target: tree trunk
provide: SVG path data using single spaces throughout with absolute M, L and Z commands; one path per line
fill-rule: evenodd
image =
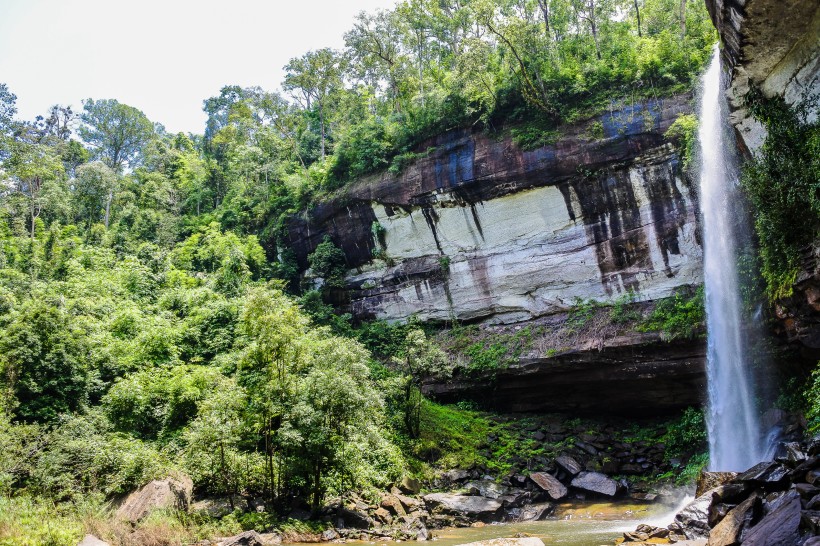
M 590 20 L 591 30 L 593 37 L 595 45 L 597 59 L 601 60 L 602 56 L 601 55 L 598 37 L 597 26 L 594 19 L 594 15 Z
M 681 36 L 685 38 L 686 30 L 686 0 L 681 0 L 680 5 L 680 18 Z
M 107 231 L 109 227 L 110 217 L 110 212 L 111 206 L 113 199 L 113 190 L 110 190 L 107 197 L 106 201 L 104 219 L 104 225 Z
M 539 7 L 541 8 L 543 19 L 544 20 L 545 34 L 548 39 L 550 38 L 550 21 L 549 4 L 549 0 L 538 0 Z
M 637 20 L 637 28 L 639 37 L 641 37 L 642 36 L 641 25 L 640 10 L 639 9 L 638 0 L 634 0 L 634 4 L 636 12 Z
M 325 158 L 325 126 L 324 117 L 323 106 L 320 102 L 320 120 L 321 142 L 321 157 L 323 161 Z

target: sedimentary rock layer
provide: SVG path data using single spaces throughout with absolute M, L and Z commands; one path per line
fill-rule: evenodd
M 643 300 L 667 296 L 680 286 L 701 282 L 701 260 L 695 192 L 673 147 L 662 136 L 679 114 L 691 111 L 689 96 L 620 105 L 594 121 L 563 128 L 556 143 L 524 152 L 507 139 L 496 140 L 482 133 L 453 132 L 432 140 L 426 154 L 397 175 L 386 174 L 362 180 L 290 225 L 290 239 L 301 267 L 307 269 L 307 256 L 327 234 L 345 252 L 349 269 L 346 296 L 356 317 L 402 320 L 414 315 L 423 320 L 452 319 L 513 323 L 568 308 L 577 298 L 608 300 L 630 291 Z
M 603 347 L 568 351 L 560 355 L 521 359 L 518 363 L 497 371 L 490 377 L 458 377 L 448 380 L 430 379 L 424 388 L 426 394 L 444 402 L 453 402 L 463 399 L 473 399 L 484 405 L 501 411 L 562 412 L 593 414 L 646 415 L 700 405 L 705 391 L 704 363 L 706 346 L 702 340 L 662 341 L 657 334 L 636 334 L 610 339 Z
M 761 125 L 749 117 L 742 105 L 742 98 L 752 84 L 757 86 L 768 96 L 783 96 L 790 105 L 813 93 L 820 92 L 820 3 L 816 0 L 706 0 L 708 9 L 721 38 L 724 63 L 730 71 L 731 81 L 727 93 L 733 112 L 730 117 L 748 151 L 755 152 L 762 144 L 766 134 Z

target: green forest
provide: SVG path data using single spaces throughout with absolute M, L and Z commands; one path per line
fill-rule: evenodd
M 336 314 L 317 290 L 305 290 L 285 234 L 287 220 L 362 176 L 385 171 L 397 172 L 426 151 L 429 138 L 457 128 L 511 136 L 521 148 L 534 148 L 555 140 L 562 125 L 588 119 L 616 102 L 691 92 L 717 38 L 703 2 L 682 0 L 405 0 L 393 10 L 360 14 L 346 35 L 344 50 L 317 49 L 289 61 L 280 92 L 227 85 L 202 103 L 208 121 L 201 134 L 171 134 L 136 108 L 109 98 L 89 98 L 80 105 L 56 105 L 35 120 L 18 119 L 14 89 L 0 83 L 0 529 L 0 544 L 75 544 L 92 522 L 104 520 L 106 502 L 157 478 L 184 472 L 202 495 L 251 494 L 265 499 L 272 522 L 298 499 L 316 512 L 328 498 L 347 492 L 386 488 L 408 475 L 424 477 L 431 467 L 454 467 L 471 456 L 471 434 L 486 435 L 484 418 L 468 406 L 442 406 L 423 400 L 419 388 L 424 375 L 453 368 L 453 358 L 433 342 L 429 324 L 352 323 L 350 316 Z M 179 540 L 255 525 L 229 517 L 221 522 L 167 520 Z M 311 257 L 311 268 L 340 283 L 344 273 L 344 255 L 328 240 Z M 460 446 L 429 457 L 429 448 L 454 426 L 467 435 Z

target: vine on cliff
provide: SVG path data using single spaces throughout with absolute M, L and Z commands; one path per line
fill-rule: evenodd
M 745 103 L 753 117 L 765 126 L 767 135 L 759 154 L 746 164 L 742 176 L 742 184 L 748 194 L 754 210 L 755 228 L 760 241 L 762 268 L 769 298 L 773 300 L 790 295 L 798 270 L 801 249 L 815 240 L 820 232 L 820 122 L 810 114 L 818 109 L 818 95 L 805 95 L 795 105 L 789 106 L 782 97 L 766 98 L 759 89 L 753 88 L 744 97 Z

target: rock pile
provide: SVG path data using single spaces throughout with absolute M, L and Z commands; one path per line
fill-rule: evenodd
M 700 495 L 675 517 L 675 521 L 666 529 L 641 525 L 635 532 L 627 533 L 618 542 L 637 544 L 675 543 L 687 540 L 700 540 L 711 546 L 820 546 L 820 437 L 806 444 L 791 442 L 781 444 L 775 461 L 762 462 L 740 474 L 726 473 L 714 474 L 706 473 L 699 485 L 701 489 L 714 485 Z

